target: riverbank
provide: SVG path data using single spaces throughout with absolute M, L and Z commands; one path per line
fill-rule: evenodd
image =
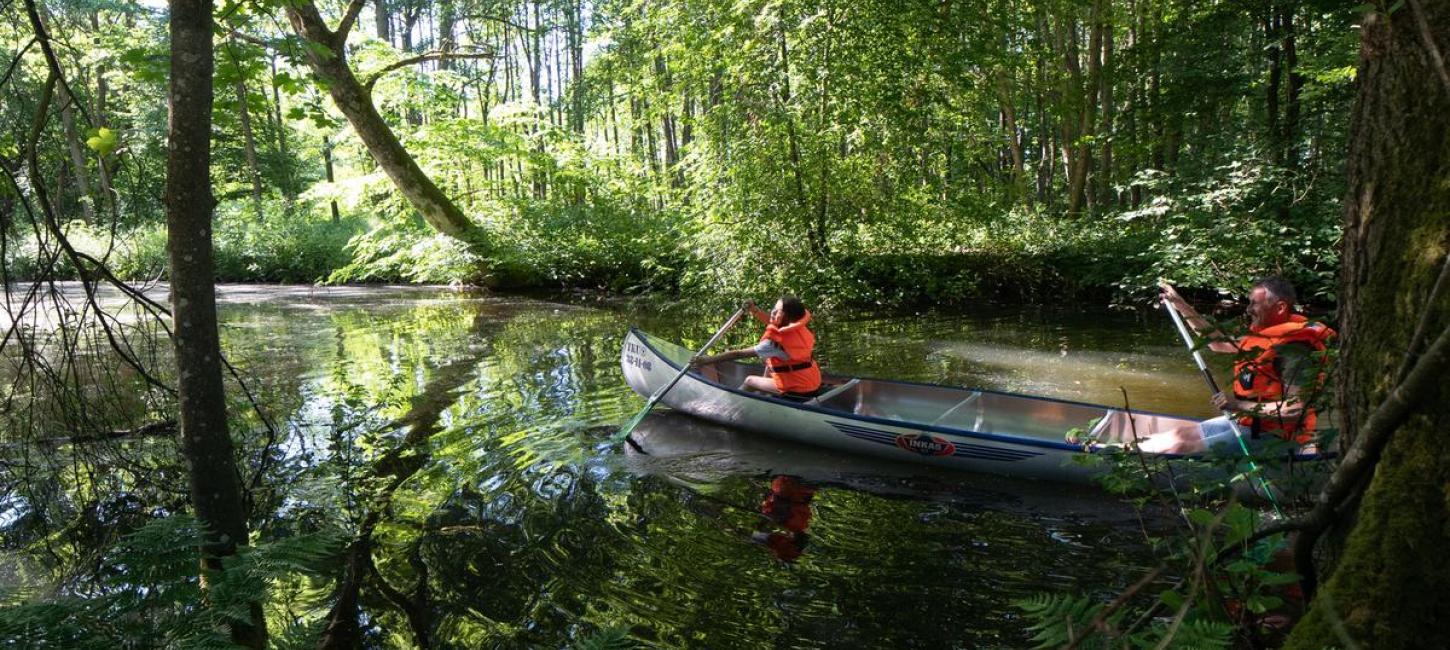
M 261 221 L 231 213 L 219 219 L 214 235 L 217 281 L 235 283 L 332 284 L 402 284 L 483 286 L 509 292 L 576 290 L 622 296 L 660 294 L 719 304 L 788 290 L 815 304 L 912 309 L 971 306 L 984 301 L 1013 304 L 1071 300 L 1091 303 L 1140 304 L 1151 300 L 1157 278 L 1166 277 L 1191 290 L 1243 292 L 1256 277 L 1273 272 L 1288 275 L 1307 302 L 1332 305 L 1339 262 L 1332 246 L 1319 242 L 1295 253 L 1295 242 L 1271 238 L 1221 238 L 1208 229 L 1189 226 L 1162 232 L 1145 223 L 1018 214 L 1001 227 L 978 223 L 950 236 L 918 233 L 916 244 L 876 237 L 845 238 L 826 253 L 712 239 L 706 232 L 676 241 L 629 231 L 604 230 L 587 237 L 557 238 L 559 228 L 496 233 L 495 256 L 485 260 L 420 224 L 387 222 L 361 215 L 321 221 L 303 210 L 275 214 Z M 165 229 L 154 225 L 116 231 L 73 221 L 66 229 L 72 247 L 106 263 L 117 276 L 132 281 L 163 279 L 167 268 Z M 10 281 L 34 278 L 75 279 L 76 273 L 64 254 L 47 270 L 39 261 L 50 256 L 32 241 L 18 241 L 7 247 L 5 265 Z

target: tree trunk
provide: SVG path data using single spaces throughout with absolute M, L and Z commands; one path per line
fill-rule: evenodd
M 187 465 L 192 506 L 204 529 L 202 548 L 204 569 L 220 570 L 221 558 L 230 556 L 248 542 L 247 518 L 233 447 L 228 428 L 216 315 L 212 239 L 213 198 L 209 170 L 214 58 L 212 8 L 211 0 L 170 0 L 170 61 L 167 177 L 165 197 L 168 233 L 173 340 L 178 371 L 179 419 L 182 450 Z M 250 622 L 232 622 L 232 640 L 247 647 L 262 648 L 266 646 L 266 631 L 259 604 L 253 603 Z
M 326 85 L 337 107 L 346 117 L 373 157 L 403 195 L 428 224 L 440 232 L 460 241 L 485 260 L 490 252 L 484 232 L 467 218 L 422 170 L 404 148 L 391 129 L 378 113 L 368 92 L 355 77 L 345 57 L 342 39 L 327 28 L 315 5 L 309 0 L 302 0 L 287 7 L 288 18 L 298 35 L 322 46 L 305 48 L 307 61 L 314 72 Z
M 1285 105 L 1284 134 L 1284 164 L 1297 169 L 1299 156 L 1298 145 L 1299 138 L 1300 96 L 1304 82 L 1304 78 L 1297 68 L 1297 52 L 1294 19 L 1295 5 L 1291 2 L 1282 9 L 1283 49 L 1284 65 L 1288 78 L 1287 96 Z
M 585 125 L 584 103 L 585 89 L 583 41 L 584 37 L 582 0 L 575 0 L 567 6 L 570 16 L 569 27 L 569 46 L 572 77 L 571 82 L 571 124 L 575 133 L 583 136 Z
M 1283 164 L 1283 139 L 1279 129 L 1279 102 L 1282 73 L 1280 44 L 1278 39 L 1280 18 L 1277 12 L 1271 12 L 1265 20 L 1265 33 L 1269 62 L 1268 81 L 1266 91 L 1266 125 L 1272 159 L 1277 164 Z
M 333 160 L 333 146 L 328 136 L 324 135 L 322 145 L 322 151 L 324 158 L 325 177 L 327 182 L 331 184 L 335 183 L 334 167 Z M 333 224 L 340 222 L 340 212 L 335 198 L 330 199 L 330 211 Z
M 74 119 L 74 105 L 77 99 L 68 95 L 60 110 L 63 129 L 74 175 L 79 202 L 84 220 L 88 223 L 96 223 L 95 203 L 88 177 L 86 161 Z
M 798 135 L 792 105 L 793 100 L 790 83 L 790 65 L 784 6 L 781 6 L 778 33 L 778 44 L 781 67 L 781 84 L 780 105 L 786 121 L 788 140 L 788 151 L 794 185 L 794 199 L 798 209 L 808 205 L 803 182 L 803 174 Z M 812 252 L 818 255 L 822 253 L 812 241 Z
M 1102 112 L 1100 156 L 1100 165 L 1094 176 L 1098 189 L 1099 203 L 1105 206 L 1110 203 L 1116 203 L 1117 198 L 1113 182 L 1113 145 L 1115 121 L 1114 90 L 1114 28 L 1111 11 L 1112 3 L 1105 7 L 1106 15 L 1101 17 L 1102 34 L 1101 66 L 1099 72 L 1099 98 Z
M 296 187 L 295 182 L 292 178 L 292 167 L 288 144 L 286 123 L 280 99 L 280 92 L 277 80 L 277 53 L 268 50 L 272 96 L 272 101 L 274 112 L 271 117 L 275 134 L 275 142 L 283 174 L 287 179 L 279 185 L 285 199 L 290 203 L 296 196 Z
M 374 0 L 374 8 L 375 30 L 377 37 L 381 40 L 390 45 L 392 44 L 391 16 L 386 0 Z
M 1446 73 L 1442 48 L 1435 54 L 1430 43 L 1450 44 L 1450 3 L 1411 0 L 1390 16 L 1378 11 L 1367 14 L 1360 31 L 1362 47 L 1347 163 L 1349 192 L 1346 201 L 1341 307 L 1343 344 L 1339 359 L 1339 401 L 1344 441 L 1360 436 L 1359 426 L 1397 381 L 1397 370 L 1416 330 L 1423 326 L 1424 341 L 1435 340 L 1450 324 L 1450 291 L 1429 305 L 1426 299 L 1443 268 L 1450 240 L 1450 130 L 1450 77 Z M 1450 610 L 1450 567 L 1441 554 L 1450 544 L 1450 448 L 1444 441 L 1450 426 L 1450 383 L 1442 381 L 1417 403 L 1381 453 L 1333 571 L 1288 642 L 1290 648 L 1346 647 L 1337 628 L 1366 648 L 1450 648 L 1450 627 L 1443 626 L 1444 613 Z
M 1006 74 L 1001 72 L 998 77 L 998 92 L 1012 165 L 1012 189 L 1014 201 L 1020 198 L 1023 193 L 1025 175 L 1023 147 L 1019 134 L 1013 96 Z
M 665 169 L 672 187 L 680 187 L 683 183 L 683 178 L 677 168 L 679 157 L 677 139 L 676 118 L 666 101 L 662 115 L 662 134 L 664 143 Z M 664 98 L 672 97 L 672 79 L 666 62 L 663 56 L 656 55 L 654 59 L 654 70 L 660 90 L 660 95 Z
M 96 86 L 92 119 L 96 127 L 109 127 L 108 112 L 108 104 L 109 88 L 106 76 L 106 68 L 103 62 L 98 62 L 95 68 Z M 104 156 L 97 156 L 97 176 L 103 202 L 112 221 L 119 221 L 120 217 L 115 193 L 111 180 L 111 172 Z M 100 25 L 99 11 L 92 11 L 91 16 L 91 24 L 93 31 L 99 33 Z
M 240 68 L 239 75 L 235 83 L 235 90 L 238 107 L 239 122 L 243 137 L 244 153 L 247 164 L 247 173 L 251 185 L 254 208 L 258 221 L 262 221 L 264 217 L 263 204 L 263 191 L 260 171 L 258 166 L 255 140 L 251 122 L 248 104 L 248 95 L 244 80 L 240 77 Z

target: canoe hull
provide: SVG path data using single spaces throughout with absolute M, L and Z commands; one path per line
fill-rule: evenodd
M 1026 439 L 1014 440 L 1012 436 L 968 431 L 861 415 L 852 412 L 807 405 L 741 391 L 690 372 L 661 401 L 675 410 L 715 423 L 811 445 L 899 461 L 907 461 L 967 471 L 1076 483 L 1089 482 L 1100 470 L 1069 461 L 1085 453 L 1083 447 L 1058 440 Z M 629 331 L 620 360 L 628 385 L 638 393 L 648 397 L 669 383 L 684 362 L 679 353 L 636 330 Z M 1090 425 L 1090 419 L 1084 418 L 1081 425 Z

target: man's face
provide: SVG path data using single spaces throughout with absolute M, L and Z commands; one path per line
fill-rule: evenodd
M 1272 296 L 1266 289 L 1259 287 L 1251 292 L 1247 311 L 1252 329 L 1274 326 L 1287 320 L 1289 311 L 1287 303 Z

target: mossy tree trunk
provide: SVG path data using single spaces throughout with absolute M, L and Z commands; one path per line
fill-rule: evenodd
M 1450 3 L 1412 0 L 1388 16 L 1380 10 L 1365 17 L 1349 156 L 1341 304 L 1343 333 L 1338 396 L 1347 441 L 1361 433 L 1357 428 L 1397 383 L 1400 367 L 1423 314 L 1429 312 L 1419 350 L 1450 326 L 1450 291 L 1426 304 L 1450 248 L 1450 84 L 1441 55 L 1450 44 Z M 1413 412 L 1384 448 L 1347 536 L 1335 542 L 1338 561 L 1287 645 L 1292 648 L 1346 647 L 1345 633 L 1363 648 L 1450 647 L 1450 630 L 1441 620 L 1450 609 L 1450 563 L 1442 556 L 1450 546 L 1450 415 L 1450 382 L 1440 382 L 1417 400 Z

